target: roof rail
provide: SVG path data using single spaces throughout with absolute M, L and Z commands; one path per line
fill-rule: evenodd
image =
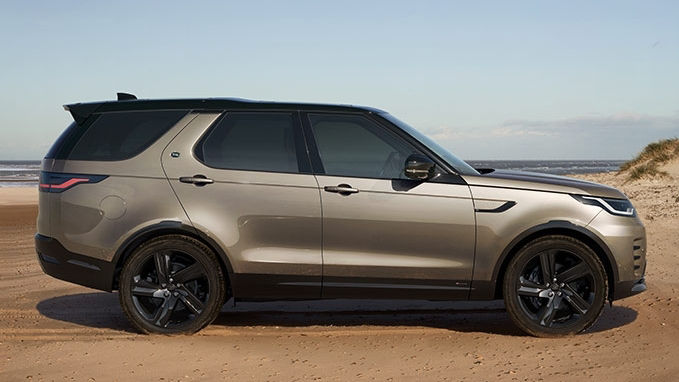
M 119 92 L 117 94 L 117 99 L 118 101 L 133 100 L 137 100 L 137 97 L 134 95 L 129 93 Z

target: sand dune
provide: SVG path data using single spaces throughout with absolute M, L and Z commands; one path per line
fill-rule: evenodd
M 500 302 L 429 303 L 425 302 L 313 302 L 240 304 L 235 308 L 227 304 L 216 322 L 197 335 L 181 337 L 145 336 L 134 333 L 118 306 L 117 295 L 98 292 L 50 278 L 42 273 L 36 260 L 32 241 L 36 214 L 35 189 L 0 189 L 0 298 L 0 380 L 162 380 L 372 380 L 580 380 L 584 377 L 617 381 L 647 380 L 672 381 L 679 375 L 679 301 L 677 297 L 679 290 L 679 178 L 647 180 L 623 185 L 624 179 L 608 173 L 581 177 L 618 186 L 632 199 L 647 227 L 649 243 L 648 268 L 649 292 L 607 306 L 598 323 L 586 333 L 566 339 L 539 339 L 525 336 L 512 326 Z M 285 313 L 275 311 L 285 306 Z
M 679 180 L 679 160 L 674 160 L 672 161 L 667 163 L 660 166 L 660 170 L 666 173 L 672 178 L 675 180 Z

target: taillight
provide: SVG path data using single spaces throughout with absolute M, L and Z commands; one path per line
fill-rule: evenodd
M 39 191 L 58 193 L 69 189 L 79 184 L 88 183 L 97 183 L 108 177 L 104 175 L 71 174 L 48 172 L 43 172 L 40 173 Z

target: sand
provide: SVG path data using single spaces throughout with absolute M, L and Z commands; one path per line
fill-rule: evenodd
M 36 216 L 35 189 L 0 189 L 0 376 L 0 381 L 29 380 L 183 380 L 388 380 L 580 380 L 584 378 L 615 381 L 649 380 L 670 381 L 679 377 L 679 267 L 679 182 L 668 178 L 623 185 L 621 178 L 609 173 L 581 177 L 618 186 L 631 197 L 647 227 L 649 243 L 647 280 L 650 288 L 646 293 L 615 302 L 612 308 L 607 306 L 597 324 L 584 334 L 562 339 L 539 339 L 526 336 L 513 327 L 500 302 L 458 302 L 454 303 L 346 301 L 242 304 L 225 306 L 217 321 L 195 336 L 172 337 L 139 335 L 133 331 L 120 310 L 116 294 L 103 293 L 44 276 L 36 260 L 32 241 Z M 286 312 L 275 311 L 283 306 Z
M 38 187 L 4 187 L 0 189 L 0 206 L 27 205 L 34 205 L 37 203 L 38 193 Z

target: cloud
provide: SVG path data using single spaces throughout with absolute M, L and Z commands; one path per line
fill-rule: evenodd
M 616 133 L 626 133 L 643 130 L 648 131 L 664 132 L 675 135 L 679 134 L 679 115 L 669 116 L 657 116 L 642 114 L 625 113 L 605 116 L 581 116 L 563 119 L 547 120 L 513 119 L 505 121 L 498 126 L 487 126 L 468 128 L 441 127 L 423 130 L 425 133 L 433 138 L 442 140 L 478 138 L 533 137 L 559 136 L 565 134 L 594 134 L 608 132 L 614 129 Z
M 503 126 L 503 127 L 492 129 L 490 132 L 490 136 L 495 137 L 502 137 L 515 136 L 519 137 L 524 136 L 545 136 L 554 135 L 552 132 L 541 130 L 522 128 L 517 128 L 509 126 Z
M 470 127 L 435 127 L 422 131 L 461 157 L 473 159 L 622 159 L 631 158 L 650 142 L 679 136 L 679 111 L 673 115 L 655 115 L 632 113 L 626 113 L 606 115 L 589 115 L 558 119 L 513 119 L 494 125 Z
M 514 137 L 537 136 L 545 136 L 554 135 L 554 132 L 510 126 L 499 126 L 501 127 L 489 128 L 468 128 L 460 129 L 443 127 L 435 129 L 425 129 L 424 133 L 436 140 L 442 140 L 478 138 L 493 138 Z
M 679 115 L 671 116 L 657 116 L 642 114 L 624 113 L 606 116 L 581 116 L 572 118 L 555 120 L 509 120 L 504 122 L 501 126 L 512 128 L 525 128 L 536 129 L 542 131 L 559 131 L 575 129 L 587 130 L 592 129 L 636 129 L 640 128 L 649 129 L 679 129 Z

